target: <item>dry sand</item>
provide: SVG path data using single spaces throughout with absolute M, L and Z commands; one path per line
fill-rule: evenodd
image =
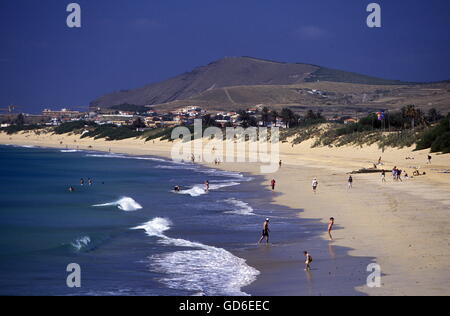
M 326 224 L 330 216 L 336 217 L 336 228 L 333 245 L 351 248 L 351 256 L 375 257 L 383 272 L 382 287 L 373 289 L 364 286 L 356 290 L 371 295 L 450 295 L 450 173 L 443 173 L 450 170 L 450 155 L 433 155 L 432 165 L 426 165 L 427 151 L 412 152 L 412 148 L 400 149 L 389 149 L 383 152 L 375 146 L 331 148 L 310 148 L 311 141 L 293 147 L 288 143 L 281 144 L 282 167 L 277 173 L 266 175 L 267 186 L 273 177 L 277 180 L 277 191 L 283 193 L 276 196 L 274 202 L 294 209 L 304 210 L 299 216 L 316 219 L 324 224 L 324 239 L 328 238 L 326 232 Z M 77 136 L 44 134 L 38 135 L 31 132 L 12 135 L 0 134 L 0 144 L 23 145 L 64 148 L 102 151 L 138 155 L 154 155 L 169 157 L 173 143 L 156 141 L 145 142 L 137 139 L 109 142 L 103 140 L 81 139 Z M 379 174 L 354 175 L 354 189 L 348 190 L 347 186 L 348 172 L 364 167 L 371 167 L 381 155 L 386 171 L 396 166 L 412 175 L 415 167 L 428 174 L 399 183 L 394 182 L 389 171 L 386 176 L 387 183 L 383 184 Z M 223 163 L 220 168 L 256 174 L 260 173 L 259 165 L 246 163 Z M 311 179 L 318 177 L 319 184 L 318 195 L 313 195 L 311 187 Z

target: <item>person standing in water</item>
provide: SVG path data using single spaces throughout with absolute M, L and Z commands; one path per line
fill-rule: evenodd
M 91 186 L 93 185 L 93 180 L 92 179 L 88 179 L 88 185 Z
M 335 219 L 332 217 L 331 217 L 328 224 L 328 233 L 331 241 L 332 240 L 333 240 L 332 234 L 331 233 L 334 225 Z
M 263 224 L 262 236 L 259 241 L 258 244 L 259 244 L 265 239 L 266 239 L 266 243 L 269 244 L 269 234 L 270 230 L 269 227 L 269 223 L 270 221 L 268 217 Z
M 275 189 L 276 184 L 276 180 L 274 179 L 272 179 L 271 184 L 272 191 L 276 190 Z
M 305 271 L 310 271 L 311 269 L 311 264 L 313 260 L 311 255 L 307 252 L 309 251 L 304 251 L 304 255 L 306 260 L 305 261 Z
M 317 192 L 318 182 L 317 178 L 314 178 L 312 182 L 313 193 L 314 191 L 315 195 Z
M 82 177 L 80 180 L 80 185 L 83 186 L 84 186 L 84 180 Z
M 204 188 L 206 192 L 209 192 L 210 185 L 208 179 L 207 181 L 205 181 L 204 187 L 206 188 Z

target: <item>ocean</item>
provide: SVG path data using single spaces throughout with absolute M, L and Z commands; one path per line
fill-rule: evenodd
M 0 295 L 248 295 L 241 289 L 255 280 L 260 272 L 232 253 L 232 249 L 242 248 L 258 239 L 263 215 L 257 215 L 247 201 L 255 190 L 247 189 L 253 179 L 242 174 L 205 168 L 191 164 L 174 163 L 163 159 L 82 151 L 10 146 L 0 146 L 1 209 L 0 214 Z M 81 288 L 75 289 L 66 287 L 67 267 L 71 262 L 81 266 Z M 210 192 L 206 194 L 203 184 L 205 180 L 210 180 Z M 183 189 L 177 194 L 171 189 L 178 184 Z M 88 185 L 88 179 L 94 180 L 92 185 Z M 74 192 L 67 190 L 72 185 Z M 81 177 L 85 183 L 80 185 Z
M 289 294 L 300 295 L 344 294 L 355 295 L 354 287 L 361 284 L 363 267 L 370 259 L 362 258 L 357 262 L 347 255 L 348 249 L 331 246 L 319 237 L 323 228 L 314 221 L 299 218 L 293 210 L 271 204 L 273 193 L 261 186 L 262 179 L 244 174 L 217 170 L 188 163 L 177 163 L 155 157 L 141 157 L 110 153 L 13 146 L 0 146 L 0 295 L 46 295 L 69 296 L 73 295 L 114 296 L 140 295 L 157 296 L 232 296 Z M 323 260 L 322 269 L 340 269 L 340 275 L 334 276 L 330 283 L 329 273 L 325 273 L 311 285 L 310 277 L 303 274 L 301 251 L 296 247 L 310 247 L 319 255 L 328 256 L 327 250 L 333 253 L 332 260 Z M 276 237 L 270 248 L 256 246 L 261 233 L 262 223 L 266 217 L 271 217 L 271 229 Z M 81 267 L 81 288 L 69 288 L 65 282 L 70 273 L 65 270 L 73 262 Z M 210 191 L 205 193 L 203 182 L 210 181 Z M 180 193 L 172 190 L 176 185 L 182 186 Z M 354 272 L 357 265 L 360 274 Z M 74 192 L 67 190 L 72 185 Z M 94 182 L 89 186 L 88 179 Z

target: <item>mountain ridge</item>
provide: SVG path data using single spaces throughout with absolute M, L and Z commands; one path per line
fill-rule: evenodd
M 163 81 L 146 85 L 139 88 L 114 92 L 105 95 L 91 102 L 90 107 L 108 108 L 123 104 L 132 104 L 149 106 L 190 99 L 207 91 L 228 87 L 247 86 L 282 86 L 321 81 L 338 82 L 357 84 L 386 85 L 408 85 L 417 83 L 404 82 L 395 80 L 388 80 L 361 74 L 333 69 L 316 65 L 301 63 L 289 63 L 263 59 L 247 56 L 241 57 L 226 57 L 212 62 L 206 65 L 197 67 L 190 71 Z

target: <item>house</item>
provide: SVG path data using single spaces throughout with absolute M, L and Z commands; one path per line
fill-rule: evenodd
M 344 124 L 349 124 L 358 123 L 358 120 L 354 118 L 349 118 L 344 120 Z

